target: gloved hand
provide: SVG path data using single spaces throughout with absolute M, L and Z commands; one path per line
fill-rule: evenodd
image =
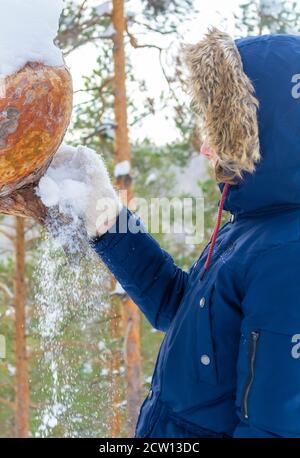
M 110 179 L 105 163 L 101 156 L 94 151 L 85 147 L 80 146 L 78 149 L 77 158 L 82 166 L 82 168 L 85 172 L 85 178 L 89 188 L 89 196 L 84 214 L 84 219 L 86 223 L 87 234 L 91 237 L 100 236 L 107 232 L 114 224 L 122 208 L 122 205 Z
M 59 212 L 71 215 L 74 219 L 79 218 L 84 220 L 87 232 L 90 238 L 102 235 L 111 227 L 113 226 L 122 207 L 122 205 L 110 179 L 107 169 L 101 156 L 94 151 L 86 147 L 80 146 L 76 148 L 66 145 L 62 145 L 54 157 L 53 161 L 46 174 L 40 181 L 37 192 L 46 207 L 59 207 Z

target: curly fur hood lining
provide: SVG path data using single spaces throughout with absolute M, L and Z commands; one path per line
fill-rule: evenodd
M 257 116 L 258 102 L 254 95 L 254 88 L 250 80 L 244 71 L 242 61 L 238 50 L 233 40 L 229 35 L 214 28 L 208 32 L 204 39 L 194 45 L 186 45 L 184 49 L 185 60 L 189 70 L 189 89 L 191 93 L 193 106 L 202 119 L 203 133 L 206 137 L 210 146 L 215 152 L 217 157 L 216 172 L 216 177 L 219 182 L 234 183 L 242 177 L 243 172 L 254 172 L 256 164 L 260 158 L 258 126 Z

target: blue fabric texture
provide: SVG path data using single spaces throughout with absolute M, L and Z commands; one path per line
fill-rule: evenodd
M 225 209 L 235 215 L 234 221 L 225 224 L 219 233 L 210 268 L 204 278 L 200 278 L 209 246 L 186 274 L 175 265 L 172 259 L 142 227 L 138 219 L 127 210 L 123 210 L 114 233 L 108 233 L 93 242 L 94 248 L 155 328 L 166 332 L 155 368 L 150 393 L 142 406 L 136 430 L 137 437 L 189 438 L 198 437 L 300 437 L 300 100 L 297 96 L 297 74 L 300 82 L 300 37 L 273 35 L 236 40 L 245 71 L 253 82 L 260 107 L 258 112 L 262 160 L 254 175 L 247 175 L 237 186 L 231 186 L 225 204 Z M 120 220 L 140 230 L 122 233 Z

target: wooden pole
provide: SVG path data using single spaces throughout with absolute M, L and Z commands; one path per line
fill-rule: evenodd
M 28 365 L 26 347 L 26 315 L 25 311 L 26 303 L 25 263 L 25 256 L 26 252 L 25 243 L 25 222 L 24 218 L 17 217 L 15 225 L 16 229 L 15 242 L 15 279 L 14 290 L 15 296 L 14 300 L 15 312 L 15 343 L 16 365 L 16 406 L 15 415 L 16 437 L 21 438 L 27 438 L 29 433 L 29 390 Z
M 113 11 L 112 20 L 115 31 L 113 38 L 114 48 L 113 47 L 114 70 L 114 107 L 116 124 L 115 155 L 116 164 L 127 160 L 131 165 L 131 151 L 128 133 L 127 105 L 126 84 L 126 64 L 124 39 L 125 23 L 124 0 L 113 0 Z M 127 296 L 124 302 L 125 324 L 125 337 L 126 384 L 127 400 L 127 431 L 129 436 L 133 436 L 141 401 L 142 374 L 141 365 L 140 319 L 140 314 L 138 308 Z M 131 175 L 129 174 L 117 177 L 117 185 L 120 190 L 125 191 L 123 200 L 125 205 L 128 205 L 133 196 L 133 191 Z

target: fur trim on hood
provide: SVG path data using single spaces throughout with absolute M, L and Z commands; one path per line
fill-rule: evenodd
M 241 57 L 233 39 L 227 34 L 213 28 L 207 34 L 204 39 L 194 45 L 185 45 L 184 50 L 185 60 L 189 70 L 189 87 L 192 97 L 192 104 L 202 120 L 203 133 L 212 149 L 217 154 L 217 163 L 215 167 L 215 171 L 218 182 L 236 183 L 242 176 L 243 172 L 254 172 L 256 163 L 260 160 L 258 125 L 257 117 L 258 101 L 254 95 L 254 88 L 250 80 L 244 71 Z

